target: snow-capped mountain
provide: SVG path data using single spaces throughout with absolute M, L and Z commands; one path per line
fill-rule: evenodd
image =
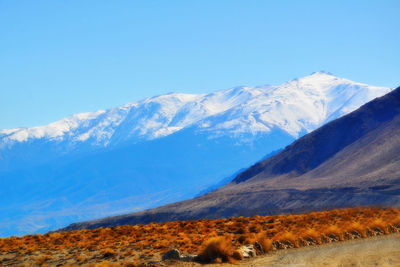
M 208 94 L 190 94 L 172 93 L 146 99 L 107 110 L 100 110 L 95 112 L 77 114 L 44 126 L 35 127 L 0 130 L 0 141 L 1 147 L 10 146 L 18 142 L 20 143 L 43 139 L 51 143 L 66 141 L 72 144 L 88 143 L 93 146 L 103 146 L 116 145 L 125 141 L 133 143 L 140 141 L 153 139 L 169 135 L 188 127 L 195 126 L 199 131 L 208 132 L 214 135 L 231 135 L 265 133 L 276 127 L 281 129 L 296 138 L 304 131 L 309 132 L 328 121 L 349 113 L 368 101 L 389 92 L 389 88 L 371 86 L 336 77 L 324 72 L 317 72 L 309 76 L 293 80 L 278 86 L 239 87 Z
M 40 232 L 61 227 L 71 222 L 96 218 L 155 206 L 192 197 L 209 186 L 217 183 L 241 168 L 247 167 L 271 152 L 283 148 L 297 138 L 328 122 L 352 111 L 368 101 L 388 93 L 391 89 L 354 82 L 323 72 L 318 72 L 309 76 L 293 80 L 278 86 L 237 87 L 208 94 L 189 94 L 173 93 L 154 97 L 106 110 L 77 114 L 44 126 L 0 130 L 0 211 L 0 235 Z

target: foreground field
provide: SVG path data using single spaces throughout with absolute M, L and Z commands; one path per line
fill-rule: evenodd
M 295 249 L 275 251 L 255 258 L 244 260 L 238 264 L 224 264 L 223 267 L 237 267 L 241 266 L 256 267 L 266 266 L 270 267 L 277 266 L 308 267 L 315 266 L 327 266 L 332 267 L 355 266 L 353 267 L 374 266 L 385 267 L 400 266 L 400 234 L 392 234 L 390 235 L 373 237 L 365 239 L 350 240 L 345 242 L 331 243 L 318 246 L 307 247 Z M 192 263 L 178 263 L 177 267 L 200 267 L 200 264 Z M 210 264 L 209 267 L 222 266 L 219 264 Z
M 258 253 L 267 253 L 268 257 L 279 254 L 267 252 L 291 248 L 303 247 L 395 233 L 400 231 L 400 210 L 396 209 L 360 208 L 353 208 L 310 213 L 297 215 L 260 216 L 212 220 L 184 221 L 131 226 L 122 226 L 89 230 L 81 230 L 62 233 L 53 233 L 0 239 L 0 265 L 24 265 L 29 266 L 46 264 L 51 266 L 69 265 L 106 266 L 112 265 L 121 266 L 157 265 L 180 264 L 189 266 L 193 263 L 180 263 L 171 261 L 161 262 L 161 255 L 170 249 L 177 248 L 184 254 L 195 254 L 200 256 L 196 259 L 204 263 L 215 262 L 239 262 L 242 257 L 236 250 L 241 246 L 257 242 L 262 246 Z M 285 256 L 285 260 L 290 264 L 290 256 Z M 257 257 L 252 264 L 259 266 L 257 262 Z
M 330 244 L 314 247 L 310 247 L 291 250 L 281 251 L 264 256 L 255 258 L 247 262 L 243 262 L 245 266 L 361 266 L 378 266 L 383 267 L 400 266 L 400 235 L 396 234 L 393 235 L 348 241 L 341 243 Z

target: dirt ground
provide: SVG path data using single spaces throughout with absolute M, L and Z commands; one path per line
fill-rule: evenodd
M 400 266 L 400 234 L 393 234 L 388 236 L 383 236 L 360 240 L 355 240 L 329 244 L 312 247 L 308 247 L 296 249 L 283 250 L 260 256 L 250 259 L 241 261 L 238 265 L 224 264 L 211 264 L 206 266 L 212 267 L 221 266 L 219 267 L 238 266 L 291 266 L 295 267 L 310 266 L 374 266 L 385 267 Z M 188 263 L 175 263 L 174 266 L 201 266 L 200 264 Z

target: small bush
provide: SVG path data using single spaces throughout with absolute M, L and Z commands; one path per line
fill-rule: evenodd
M 203 263 L 224 262 L 229 262 L 233 263 L 241 259 L 241 254 L 238 252 L 236 250 L 232 244 L 231 241 L 226 238 L 222 237 L 215 237 L 206 241 L 204 247 L 198 256 L 198 260 Z
M 261 246 L 264 253 L 267 253 L 273 249 L 272 240 L 268 239 L 265 232 L 262 232 L 257 235 L 256 240 Z
M 35 263 L 38 265 L 42 265 L 52 257 L 49 255 L 42 255 L 37 258 Z
M 362 237 L 365 238 L 367 237 L 367 231 L 366 226 L 362 224 L 359 222 L 353 222 L 348 226 L 348 230 L 351 232 L 355 231 L 356 232 Z
M 111 248 L 106 248 L 100 251 L 101 255 L 102 253 L 103 258 L 107 258 L 114 257 L 116 254 L 115 250 Z
M 321 234 L 322 233 L 329 237 L 332 236 L 336 237 L 338 240 L 343 241 L 344 241 L 344 234 L 342 229 L 341 229 L 336 225 L 331 225 L 321 230 Z
M 307 229 L 302 233 L 298 236 L 301 238 L 305 239 L 309 239 L 313 240 L 316 244 L 322 244 L 321 233 L 315 230 L 316 229 L 309 229 L 311 228 Z
M 287 242 L 291 243 L 294 247 L 299 247 L 299 241 L 297 235 L 291 232 L 283 232 L 281 233 L 280 233 L 276 236 L 273 239 L 282 243 L 283 242 Z

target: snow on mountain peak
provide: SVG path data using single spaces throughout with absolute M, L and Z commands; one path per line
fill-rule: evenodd
M 20 128 L 0 130 L 0 137 L 2 142 L 13 141 L 23 142 L 32 139 L 39 139 L 46 138 L 53 141 L 63 137 L 65 134 L 85 125 L 89 121 L 93 119 L 106 112 L 105 110 L 99 110 L 95 112 L 81 113 L 75 114 L 55 122 L 49 124 L 44 126 L 33 127 L 29 128 Z
M 209 132 L 212 136 L 227 135 L 254 134 L 261 132 L 268 132 L 274 128 L 278 128 L 297 138 L 304 131 L 309 132 L 326 122 L 351 112 L 363 104 L 390 91 L 389 88 L 371 86 L 340 78 L 326 72 L 321 71 L 302 78 L 293 80 L 278 86 L 236 87 L 207 94 L 195 94 L 171 93 L 153 97 L 107 110 L 101 110 L 94 112 L 76 114 L 44 126 L 35 127 L 0 130 L 0 147 L 11 146 L 15 143 L 42 140 L 50 142 L 88 143 L 97 146 L 106 146 L 112 143 L 129 142 L 136 142 L 142 140 L 149 140 L 172 134 L 187 127 L 195 126 L 200 132 Z

